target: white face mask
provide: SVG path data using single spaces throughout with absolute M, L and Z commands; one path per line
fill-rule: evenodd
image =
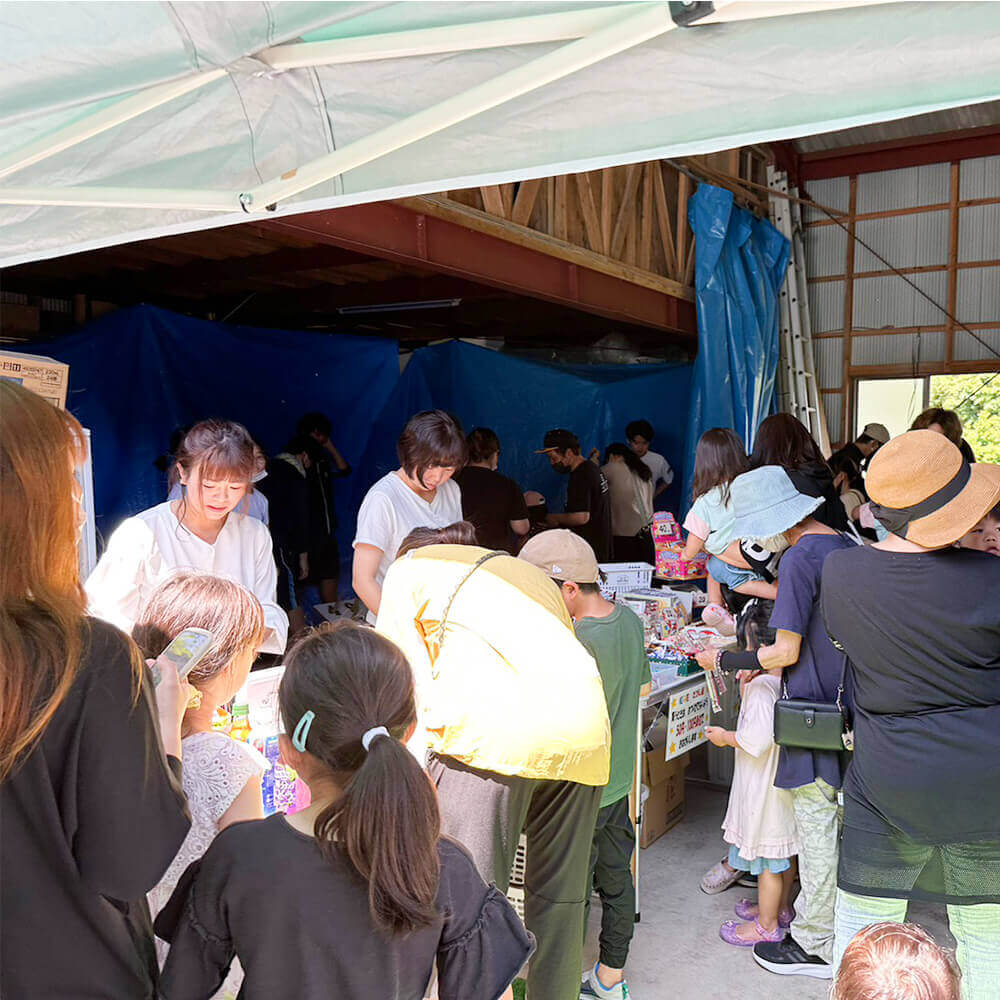
M 776 554 L 781 553 L 791 546 L 784 532 L 776 535 L 752 540 L 756 545 L 765 550 Z

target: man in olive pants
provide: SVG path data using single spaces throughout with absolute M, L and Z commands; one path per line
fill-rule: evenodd
M 575 638 L 571 620 L 556 586 L 537 568 L 506 554 L 470 546 L 432 545 L 409 552 L 391 566 L 385 578 L 376 628 L 402 648 L 414 670 L 419 724 L 409 747 L 426 765 L 438 789 L 443 832 L 467 846 L 484 878 L 506 889 L 522 829 L 527 837 L 525 924 L 537 939 L 537 950 L 530 964 L 527 989 L 528 1000 L 578 1000 L 590 851 L 601 793 L 609 774 L 610 726 L 602 682 L 593 658 Z

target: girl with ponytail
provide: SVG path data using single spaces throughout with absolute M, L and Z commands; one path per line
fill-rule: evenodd
M 504 896 L 483 882 L 465 849 L 442 836 L 436 796 L 430 780 L 404 745 L 416 723 L 412 670 L 399 648 L 372 630 L 348 622 L 320 628 L 299 642 L 288 655 L 279 695 L 283 758 L 311 788 L 311 806 L 296 814 L 237 824 L 222 831 L 202 860 L 189 868 L 156 925 L 157 934 L 172 942 L 161 985 L 162 997 L 191 999 L 211 997 L 238 952 L 246 972 L 242 998 L 358 996 L 423 1000 L 436 967 L 440 1000 L 493 1000 L 510 996 L 508 987 L 533 950 L 533 942 Z

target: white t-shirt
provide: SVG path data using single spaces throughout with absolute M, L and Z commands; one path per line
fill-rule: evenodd
M 129 633 L 148 599 L 157 586 L 176 572 L 188 570 L 207 573 L 237 581 L 255 594 L 263 607 L 265 623 L 274 632 L 262 646 L 262 652 L 283 653 L 287 640 L 288 618 L 276 601 L 277 576 L 269 530 L 260 521 L 235 512 L 230 513 L 214 544 L 208 543 L 179 523 L 168 501 L 127 519 L 114 531 L 98 564 L 86 582 L 90 613 Z
M 380 549 L 383 554 L 376 575 L 376 582 L 381 586 L 388 568 L 392 563 L 402 542 L 411 531 L 418 527 L 441 528 L 463 519 L 460 486 L 451 478 L 436 489 L 434 499 L 428 502 L 406 486 L 395 472 L 391 472 L 375 483 L 367 493 L 358 514 L 356 536 L 352 545 L 366 544 Z M 374 622 L 374 617 L 369 613 L 369 620 Z
M 667 487 L 673 482 L 674 474 L 669 464 L 662 455 L 648 450 L 641 458 L 650 470 L 652 474 L 652 481 L 654 489 L 661 480 Z

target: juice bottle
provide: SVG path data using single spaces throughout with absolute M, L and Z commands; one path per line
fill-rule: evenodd
M 244 742 L 250 742 L 251 730 L 249 719 L 249 707 L 245 704 L 234 704 L 232 712 L 232 723 L 229 735 L 232 738 Z

